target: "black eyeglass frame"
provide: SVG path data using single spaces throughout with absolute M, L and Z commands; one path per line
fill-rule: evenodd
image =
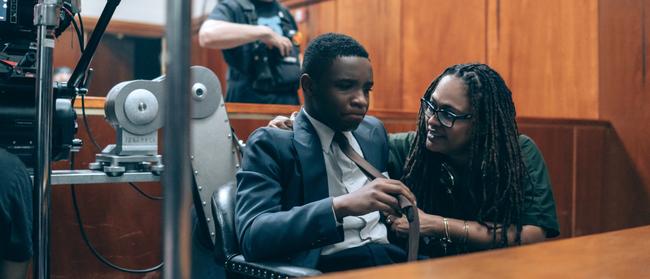
M 448 128 L 452 128 L 456 120 L 463 120 L 473 118 L 471 113 L 461 115 L 457 115 L 454 113 L 445 109 L 439 109 L 429 101 L 423 97 L 421 100 L 421 105 L 424 109 L 425 116 L 430 117 L 434 115 L 443 126 Z M 451 120 L 451 124 L 447 125 L 439 118 L 439 113 L 447 114 L 443 118 Z M 431 115 L 429 115 L 428 110 L 432 111 Z

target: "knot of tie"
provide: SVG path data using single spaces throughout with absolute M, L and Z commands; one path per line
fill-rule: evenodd
M 385 178 L 381 173 L 355 151 L 349 143 L 348 139 L 344 134 L 340 132 L 336 132 L 334 136 L 334 140 L 339 146 L 342 152 L 360 168 L 363 173 L 371 180 L 378 178 Z
M 336 132 L 333 139 L 339 146 L 342 149 L 340 150 L 345 150 L 349 146 L 349 142 L 345 135 L 341 132 Z

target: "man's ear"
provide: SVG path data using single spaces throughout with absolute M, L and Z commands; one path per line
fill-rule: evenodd
M 313 93 L 313 86 L 314 86 L 312 78 L 307 74 L 306 73 L 301 75 L 300 81 L 304 96 L 311 96 Z

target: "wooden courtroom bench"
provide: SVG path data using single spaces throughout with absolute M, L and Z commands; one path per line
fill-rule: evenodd
M 384 267 L 329 274 L 317 278 L 357 279 L 389 278 L 528 278 L 648 278 L 650 273 L 650 242 L 647 238 L 650 234 L 650 226 L 644 226 L 635 228 L 525 246 L 422 261 L 414 263 L 393 265 Z

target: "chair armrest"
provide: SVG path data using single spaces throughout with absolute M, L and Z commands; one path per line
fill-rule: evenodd
M 242 255 L 237 255 L 226 261 L 225 266 L 227 271 L 237 273 L 256 278 L 282 278 L 305 277 L 315 276 L 323 274 L 319 271 L 314 269 L 292 266 L 286 263 L 270 262 L 247 262 Z

